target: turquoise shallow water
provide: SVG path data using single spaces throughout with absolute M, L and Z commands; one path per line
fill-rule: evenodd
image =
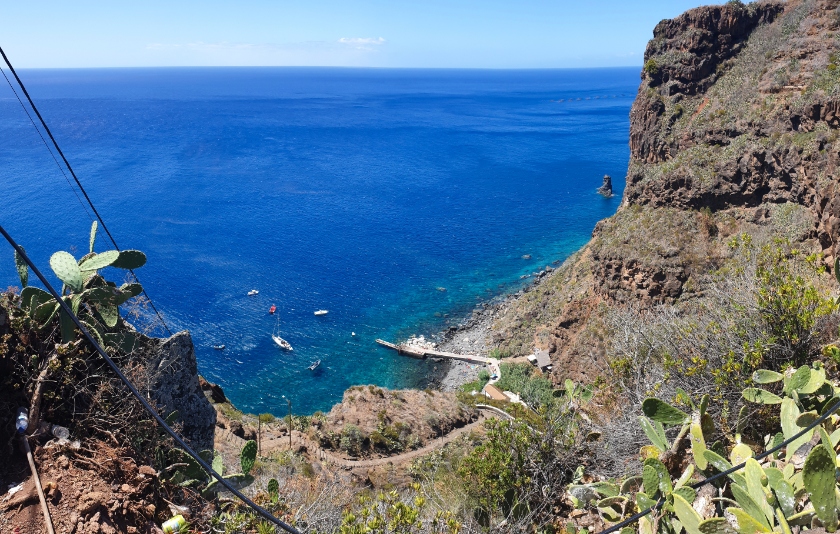
M 376 337 L 391 339 L 440 331 L 480 301 L 517 289 L 520 277 L 567 256 L 586 242 L 597 220 L 610 216 L 618 205 L 628 158 L 628 115 L 638 82 L 638 69 L 500 71 L 295 68 L 27 70 L 20 73 L 120 246 L 147 251 L 150 262 L 137 273 L 172 326 L 192 332 L 201 373 L 222 385 L 233 402 L 246 411 L 285 413 L 285 394 L 298 414 L 328 409 L 349 385 L 372 383 L 389 388 L 423 384 L 427 364 L 399 357 L 373 344 Z M 44 268 L 53 250 L 85 247 L 90 219 L 41 143 L 8 87 L 0 90 L 0 164 L 2 223 Z M 296 349 L 289 354 L 278 350 L 269 338 L 276 321 L 266 310 L 276 303 L 283 335 Z M 0 283 L 16 284 L 11 251 L 0 252 Z M 617 196 L 607 200 L 594 193 L 604 173 L 613 175 Z M 315 374 L 306 369 L 315 358 L 323 362 Z M 312 314 L 321 308 L 330 310 L 323 318 Z M 252 287 L 261 291 L 257 297 L 245 296 Z M 226 344 L 226 351 L 212 350 L 214 344 Z

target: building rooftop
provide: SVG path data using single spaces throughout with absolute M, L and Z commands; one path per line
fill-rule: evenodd
M 551 365 L 551 361 L 549 356 L 549 352 L 546 350 L 537 350 L 535 354 L 536 358 L 537 365 L 541 370 Z

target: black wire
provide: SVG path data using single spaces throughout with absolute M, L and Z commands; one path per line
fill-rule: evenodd
M 291 534 L 302 534 L 301 532 L 277 518 L 269 512 L 255 503 L 235 488 L 219 474 L 214 471 L 211 465 L 204 460 L 175 432 L 139 392 L 99 344 L 91 335 L 71 309 L 42 274 L 22 249 L 0 224 L 0 232 L 30 268 L 56 300 L 64 313 L 68 315 L 77 327 L 131 392 L 143 406 L 175 441 L 212 476 L 224 487 L 239 498 L 264 518 L 274 523 Z
M 53 144 L 89 205 L 96 216 L 103 229 L 111 241 L 116 250 L 120 250 L 115 240 L 106 225 L 103 219 L 95 207 L 91 200 L 56 141 L 45 121 L 38 110 L 23 83 L 14 69 L 1 46 L 0 52 L 6 64 L 14 76 L 17 82 Z M 169 328 L 144 288 L 143 293 L 165 329 L 171 337 L 172 332 Z M 133 270 L 129 269 L 135 281 L 140 282 Z
M 840 399 L 830 409 L 814 421 L 807 427 L 787 440 L 757 456 L 754 459 L 758 461 L 776 452 L 810 431 L 824 421 L 840 408 Z M 655 510 L 658 510 L 665 502 L 661 500 L 654 506 L 638 513 L 623 521 L 607 529 L 600 532 L 599 534 L 610 534 L 618 531 Z M 746 465 L 746 461 L 738 465 L 689 486 L 693 489 L 697 489 L 707 484 L 741 469 Z
M 26 114 L 55 163 L 59 170 L 62 174 L 76 197 L 91 221 L 94 220 L 84 203 L 79 196 L 78 191 L 73 186 L 63 168 L 57 159 L 44 138 L 40 130 L 35 123 L 29 111 L 23 103 L 15 89 L 6 75 L 5 71 L 1 67 L 0 69 L 10 88 L 13 92 L 19 103 Z

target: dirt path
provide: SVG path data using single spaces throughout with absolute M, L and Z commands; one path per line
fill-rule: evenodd
M 291 446 L 292 450 L 306 449 L 314 459 L 322 463 L 329 464 L 348 469 L 377 466 L 407 462 L 436 450 L 459 437 L 481 427 L 488 416 L 499 417 L 500 414 L 510 418 L 506 413 L 492 407 L 479 406 L 479 418 L 475 421 L 457 429 L 444 436 L 434 440 L 423 447 L 396 455 L 380 458 L 357 460 L 344 458 L 331 451 L 322 448 L 304 434 L 298 431 L 292 431 Z M 290 442 L 288 434 L 281 435 L 275 430 L 263 431 L 261 447 L 261 452 L 264 456 L 276 451 L 289 450 Z M 216 428 L 217 449 L 221 448 L 220 440 L 226 445 L 233 446 L 238 450 L 244 445 L 245 440 L 236 436 L 224 429 Z

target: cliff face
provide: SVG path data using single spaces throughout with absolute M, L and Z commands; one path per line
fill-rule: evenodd
M 181 436 L 196 450 L 212 449 L 216 422 L 216 412 L 202 391 L 200 384 L 193 344 L 189 332 L 183 331 L 163 340 L 149 339 L 154 345 L 146 356 L 147 375 L 144 381 L 148 386 L 148 394 L 165 416 L 174 411 L 178 412 L 178 421 L 182 426 Z
M 815 218 L 814 232 L 828 260 L 835 256 L 834 242 L 838 223 L 838 207 L 834 199 L 838 159 L 837 130 L 840 126 L 836 32 L 840 29 L 837 0 L 807 0 L 795 2 L 702 7 L 658 24 L 646 51 L 641 85 L 631 113 L 631 162 L 627 175 L 626 205 L 721 210 L 791 202 L 807 207 Z
M 555 378 L 586 379 L 605 364 L 597 327 L 598 310 L 606 306 L 628 304 L 642 307 L 697 298 L 696 280 L 719 265 L 728 253 L 725 243 L 733 234 L 745 232 L 766 239 L 772 236 L 788 237 L 808 250 L 822 252 L 829 267 L 840 250 L 837 244 L 840 216 L 837 172 L 840 154 L 840 0 L 792 0 L 700 7 L 658 24 L 646 49 L 638 94 L 631 111 L 630 156 L 623 202 L 616 215 L 597 224 L 592 241 L 564 266 L 512 304 L 495 326 L 495 342 L 517 354 L 527 354 L 536 346 L 549 349 L 555 362 Z

